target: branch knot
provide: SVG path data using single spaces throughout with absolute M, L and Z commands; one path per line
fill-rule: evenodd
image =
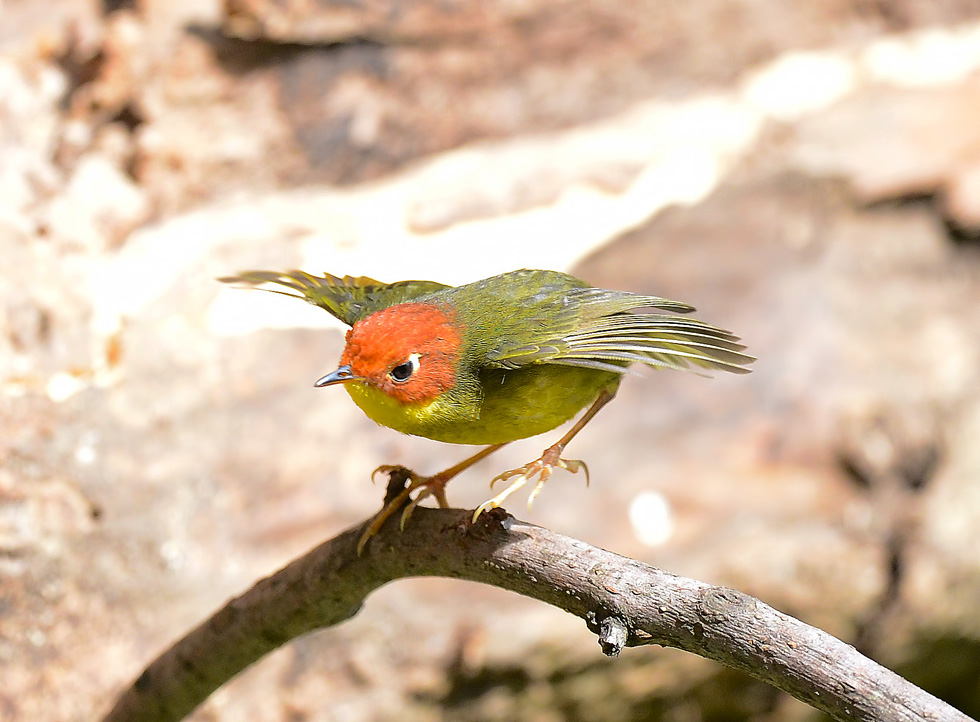
M 701 619 L 707 624 L 719 624 L 734 618 L 740 617 L 754 610 L 755 600 L 747 595 L 731 588 L 716 586 L 709 586 L 700 591 L 698 602 L 698 612 Z

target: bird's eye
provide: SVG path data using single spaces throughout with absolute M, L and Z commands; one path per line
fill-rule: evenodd
M 389 377 L 397 383 L 403 383 L 409 380 L 418 369 L 420 365 L 418 354 L 411 354 L 407 361 L 396 366 L 389 371 Z

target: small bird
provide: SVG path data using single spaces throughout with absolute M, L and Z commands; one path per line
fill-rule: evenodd
M 566 445 L 613 397 L 630 364 L 679 369 L 715 369 L 744 374 L 753 359 L 731 333 L 701 321 L 671 314 L 634 312 L 642 308 L 689 314 L 694 307 L 664 298 L 593 287 L 571 275 L 553 271 L 523 269 L 456 287 L 430 281 L 404 281 L 388 284 L 365 277 L 316 276 L 300 271 L 248 271 L 218 280 L 297 297 L 322 308 L 350 327 L 339 367 L 315 382 L 316 388 L 340 384 L 371 420 L 398 431 L 449 443 L 487 445 L 485 449 L 443 472 L 426 477 L 411 473 L 409 487 L 380 511 L 362 538 L 358 550 L 419 489 L 402 516 L 402 525 L 420 500 L 432 495 L 442 507 L 448 506 L 444 487 L 453 477 L 507 443 L 548 432 L 588 409 L 571 429 L 536 460 L 495 477 L 492 482 L 513 480 L 504 490 L 478 507 L 472 517 L 497 506 L 532 479 L 537 480 L 528 500 L 529 508 L 556 467 L 589 475 L 583 462 L 561 458 Z M 381 466 L 375 472 L 391 472 L 399 467 Z

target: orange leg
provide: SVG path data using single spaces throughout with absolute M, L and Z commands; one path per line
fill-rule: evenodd
M 373 519 L 358 542 L 358 555 L 360 555 L 367 541 L 378 532 L 384 523 L 409 501 L 402 514 L 401 525 L 402 530 L 415 508 L 422 500 L 431 496 L 435 498 L 440 507 L 447 508 L 449 504 L 445 492 L 445 487 L 450 480 L 473 465 L 485 458 L 506 444 L 502 443 L 489 446 L 449 468 L 432 476 L 424 477 L 409 471 L 410 484 L 394 498 L 385 504 L 382 509 Z M 372 474 L 372 480 L 377 473 L 390 473 L 404 467 L 384 465 L 377 468 Z M 411 494 L 421 488 L 421 492 L 412 500 Z
M 584 469 L 587 485 L 589 481 L 588 467 L 580 460 L 564 460 L 561 455 L 567 445 L 603 407 L 614 398 L 615 391 L 603 390 L 593 404 L 563 437 L 556 443 L 545 450 L 540 458 L 517 469 L 504 472 L 491 480 L 491 489 L 497 481 L 504 481 L 516 477 L 514 481 L 500 493 L 480 505 L 475 511 L 473 517 L 473 522 L 486 510 L 499 507 L 508 497 L 537 475 L 537 481 L 528 498 L 529 509 L 556 467 L 575 473 Z

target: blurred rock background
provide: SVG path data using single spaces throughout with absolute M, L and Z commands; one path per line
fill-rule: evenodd
M 367 483 L 374 466 L 392 462 L 434 472 L 468 452 L 376 428 L 339 392 L 313 390 L 312 381 L 335 365 L 343 335 L 324 313 L 288 299 L 220 287 L 213 278 L 252 267 L 464 282 L 521 266 L 568 269 L 593 283 L 691 301 L 702 317 L 737 331 L 759 358 L 751 377 L 709 379 L 668 372 L 627 379 L 618 399 L 575 442 L 572 456 L 588 459 L 594 484 L 557 474 L 526 519 L 675 572 L 740 589 L 843 638 L 974 716 L 980 716 L 980 31 L 978 0 L 620 2 L 555 0 L 490 2 L 247 0 L 4 0 L 0 10 L 0 720 L 93 720 L 156 654 L 231 596 L 377 509 L 383 490 Z M 447 580 L 417 580 L 386 587 L 350 623 L 290 644 L 227 685 L 194 715 L 195 720 L 814 720 L 810 709 L 740 674 L 673 650 L 643 649 L 607 661 L 580 620 L 499 591 Z M 543 437 L 509 447 L 453 484 L 451 500 L 470 507 L 487 497 L 486 479 L 541 452 Z

